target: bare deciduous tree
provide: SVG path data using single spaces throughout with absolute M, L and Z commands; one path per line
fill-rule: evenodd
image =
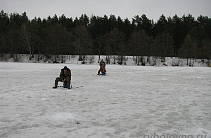
M 129 46 L 131 47 L 132 51 L 132 55 L 135 56 L 136 56 L 136 64 L 139 65 L 140 60 L 144 59 L 143 58 L 142 56 L 144 56 L 149 55 L 146 52 L 150 43 L 148 42 L 150 41 L 149 37 L 145 32 L 144 30 L 139 30 L 141 31 L 135 32 L 131 35 L 131 37 L 129 41 Z M 142 64 L 144 64 L 143 61 Z
M 167 33 L 163 33 L 163 34 L 158 35 L 155 39 L 154 43 L 155 55 L 160 56 L 163 58 L 164 61 L 165 57 L 172 56 L 174 52 L 174 48 L 173 43 L 174 45 L 173 37 L 171 36 Z
M 76 50 L 75 52 L 80 56 L 79 60 L 82 61 L 85 59 L 85 56 L 90 54 L 92 53 L 91 49 L 92 51 L 92 39 L 90 34 L 86 26 L 84 25 L 79 25 L 81 26 L 77 26 L 74 30 L 73 36 L 74 40 L 75 50 Z
M 24 22 L 24 25 L 23 23 L 19 32 L 20 36 L 21 44 L 29 53 L 29 60 L 31 60 L 34 50 L 33 45 L 31 41 L 31 33 L 30 33 L 28 28 L 26 24 Z
M 197 43 L 191 38 L 192 37 L 188 34 L 185 39 L 183 44 L 179 51 L 180 56 L 186 58 L 187 58 L 187 67 L 188 65 L 188 59 L 191 58 L 195 57 L 196 59 L 196 55 Z M 190 64 L 189 65 L 190 67 Z

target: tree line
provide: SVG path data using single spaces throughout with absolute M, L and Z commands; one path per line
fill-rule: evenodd
M 56 14 L 52 17 L 48 17 L 45 19 L 35 17 L 31 20 L 28 19 L 26 12 L 21 14 L 17 13 L 12 13 L 10 14 L 6 13 L 2 10 L 0 14 L 0 44 L 1 56 L 5 54 L 11 54 L 11 56 L 15 58 L 19 54 L 27 53 L 30 54 L 30 58 L 33 58 L 33 54 L 43 55 L 47 56 L 51 55 L 55 55 L 55 61 L 57 55 L 80 55 L 81 61 L 87 55 L 106 55 L 107 59 L 112 55 L 118 55 L 123 60 L 125 55 L 136 56 L 138 61 L 143 56 L 173 57 L 192 58 L 200 58 L 211 59 L 211 18 L 201 15 L 196 19 L 190 14 L 186 16 L 179 17 L 176 15 L 172 17 L 166 17 L 162 14 L 158 21 L 149 20 L 145 14 L 141 16 L 137 15 L 133 17 L 131 21 L 127 18 L 123 19 L 114 15 L 100 17 L 93 15 L 89 18 L 86 14 L 82 14 L 79 18 L 68 18 L 63 15 L 58 17 Z

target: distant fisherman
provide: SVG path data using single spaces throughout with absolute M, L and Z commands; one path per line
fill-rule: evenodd
M 99 65 L 100 65 L 100 68 L 98 72 L 98 75 L 100 75 L 100 71 L 104 76 L 106 72 L 105 65 L 106 67 L 106 65 L 104 61 L 102 60 L 104 59 L 102 59 Z

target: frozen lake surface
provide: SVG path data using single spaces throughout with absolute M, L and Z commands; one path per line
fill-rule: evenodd
M 207 138 L 211 138 L 211 68 L 205 67 L 154 67 L 132 66 L 109 65 L 106 67 L 108 76 L 100 76 L 96 75 L 99 68 L 97 65 L 55 64 L 29 63 L 12 63 L 0 62 L 0 138 L 86 138 L 118 138 L 141 137 L 152 134 L 174 134 L 207 135 Z M 52 89 L 55 78 L 59 76 L 60 70 L 66 65 L 72 70 L 72 84 L 73 88 L 69 90 L 64 88 Z

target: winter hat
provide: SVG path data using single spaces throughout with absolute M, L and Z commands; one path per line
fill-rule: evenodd
M 67 70 L 67 66 L 63 66 L 65 67 L 62 69 Z

